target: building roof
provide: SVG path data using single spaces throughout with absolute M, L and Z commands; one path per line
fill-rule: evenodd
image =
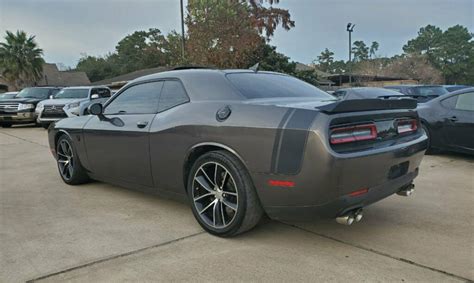
M 45 63 L 43 65 L 43 71 L 42 78 L 35 83 L 39 86 L 66 86 L 85 85 L 89 85 L 90 81 L 85 72 L 79 71 L 59 71 L 56 65 L 57 64 Z

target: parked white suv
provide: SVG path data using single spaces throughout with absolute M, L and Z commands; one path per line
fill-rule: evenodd
M 45 128 L 48 128 L 49 124 L 64 118 L 77 116 L 84 113 L 79 113 L 79 109 L 81 109 L 81 104 L 88 103 L 92 100 L 95 102 L 104 102 L 111 96 L 111 92 L 109 88 L 102 86 L 87 86 L 83 87 L 68 87 L 64 88 L 53 97 L 55 98 L 39 102 L 36 108 L 37 122 Z

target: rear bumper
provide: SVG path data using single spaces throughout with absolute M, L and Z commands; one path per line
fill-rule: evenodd
M 13 112 L 11 113 L 1 113 L 0 116 L 0 123 L 12 123 L 10 124 L 30 123 L 35 122 L 36 118 L 36 116 L 34 112 Z
M 412 183 L 413 179 L 418 175 L 418 168 L 415 171 L 380 185 L 369 188 L 368 192 L 362 195 L 356 196 L 345 195 L 325 204 L 320 205 L 298 206 L 290 206 L 268 207 L 265 209 L 268 216 L 273 219 L 285 221 L 309 221 L 320 218 L 335 218 L 344 214 L 348 211 L 359 208 L 362 208 L 396 193 Z
M 349 210 L 366 206 L 391 195 L 397 192 L 412 182 L 418 174 L 418 169 L 427 147 L 427 135 L 422 135 L 409 142 L 382 149 L 377 149 L 351 154 L 337 154 L 321 144 L 315 136 L 310 136 L 307 145 L 301 170 L 297 175 L 252 174 L 256 188 L 262 204 L 270 218 L 289 221 L 302 221 L 320 218 L 334 218 Z M 295 185 L 291 187 L 282 187 L 272 186 L 268 180 L 289 181 Z M 362 189 L 368 189 L 367 193 L 357 196 L 350 196 L 350 194 Z

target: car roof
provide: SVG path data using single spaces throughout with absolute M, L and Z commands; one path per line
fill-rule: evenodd
M 398 88 L 402 87 L 406 88 L 417 87 L 443 87 L 443 85 L 420 85 L 408 84 L 406 85 L 393 85 L 383 87 L 385 88 Z
M 255 71 L 247 69 L 227 69 L 223 70 L 217 69 L 208 69 L 201 68 L 197 69 L 184 69 L 167 71 L 144 76 L 136 79 L 130 82 L 121 89 L 126 89 L 128 85 L 149 81 L 163 79 L 179 79 L 184 86 L 187 93 L 191 100 L 243 100 L 245 99 L 233 85 L 226 79 L 226 75 L 236 73 L 261 74 L 274 74 L 276 75 L 289 76 L 284 74 L 274 72 L 262 71 L 255 72 Z
M 65 87 L 62 89 L 85 89 L 100 88 L 109 88 L 105 86 L 72 86 L 70 87 Z

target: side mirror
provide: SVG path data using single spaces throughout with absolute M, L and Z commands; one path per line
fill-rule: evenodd
M 92 94 L 91 97 L 91 99 L 98 99 L 99 97 L 99 95 L 97 94 Z
M 88 112 L 93 115 L 100 116 L 98 115 L 102 115 L 103 111 L 103 107 L 101 103 L 92 103 L 88 108 Z

